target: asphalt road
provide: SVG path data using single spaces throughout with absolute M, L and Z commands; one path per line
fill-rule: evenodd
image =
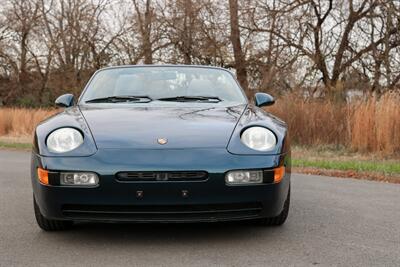
M 291 211 L 287 223 L 282 227 L 261 227 L 239 224 L 151 225 L 81 224 L 66 232 L 47 233 L 39 230 L 33 216 L 31 187 L 29 176 L 29 153 L 12 151 L 0 151 L 0 266 L 284 266 L 309 266 L 313 265 L 328 266 L 400 266 L 400 185 L 319 176 L 293 175 Z

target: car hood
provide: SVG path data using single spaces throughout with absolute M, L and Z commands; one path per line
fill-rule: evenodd
M 202 107 L 131 107 L 106 107 L 87 105 L 79 107 L 87 123 L 98 148 L 118 148 L 159 149 L 206 148 L 218 148 L 227 147 L 229 140 L 236 125 L 246 107 L 246 104 L 227 107 L 206 106 Z M 158 143 L 158 139 L 166 139 L 167 143 L 162 145 Z

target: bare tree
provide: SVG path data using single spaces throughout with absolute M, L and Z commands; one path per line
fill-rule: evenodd
M 315 64 L 315 68 L 321 73 L 322 80 L 329 93 L 333 93 L 339 89 L 338 84 L 343 74 L 352 66 L 363 57 L 372 51 L 376 47 L 382 44 L 388 36 L 396 35 L 399 30 L 398 23 L 394 26 L 387 29 L 385 36 L 375 40 L 360 40 L 360 33 L 356 31 L 357 25 L 365 23 L 365 20 L 373 14 L 378 6 L 382 5 L 382 1 L 372 1 L 368 0 L 358 1 L 350 0 L 346 2 L 335 2 L 331 0 L 324 2 L 311 0 L 307 1 L 298 0 L 288 3 L 285 1 L 271 1 L 274 3 L 279 3 L 278 7 L 273 11 L 285 15 L 286 19 L 290 17 L 290 24 L 285 25 L 288 30 L 285 34 L 272 28 L 266 29 L 254 22 L 254 29 L 258 31 L 267 31 L 274 35 L 291 47 L 298 50 Z
M 39 9 L 39 5 L 38 1 L 30 0 L 25 1 L 23 0 L 11 0 L 11 8 L 6 11 L 6 18 L 8 21 L 9 28 L 13 33 L 14 38 L 16 47 L 12 45 L 12 49 L 18 54 L 18 77 L 21 87 L 22 91 L 28 78 L 28 43 L 32 33 L 33 29 L 37 26 L 38 20 L 40 16 Z
M 168 40 L 165 44 L 169 44 L 167 48 L 171 57 L 163 60 L 172 63 L 197 64 L 212 64 L 219 65 L 224 61 L 221 50 L 228 44 L 224 41 L 225 27 L 226 25 L 216 18 L 217 13 L 223 12 L 223 8 L 211 0 L 179 0 L 177 1 L 169 1 L 164 6 L 160 6 L 161 15 L 160 19 L 164 22 L 164 28 L 165 35 Z
M 104 14 L 108 5 L 108 0 L 102 0 L 94 2 L 86 0 L 77 0 L 51 1 L 46 4 L 44 0 L 42 0 L 43 7 L 43 23 L 46 35 L 49 39 L 49 43 L 53 45 L 50 51 L 54 51 L 54 57 L 53 64 L 59 68 L 63 73 L 61 87 L 74 88 L 78 89 L 87 78 L 85 72 L 91 72 L 96 69 L 106 65 L 111 60 L 107 55 L 107 50 L 111 48 L 111 44 L 121 33 L 119 31 L 113 35 L 108 35 L 104 25 L 102 23 Z M 47 11 L 44 10 L 45 6 L 48 6 Z
M 310 95 L 338 97 L 346 90 L 353 89 L 373 92 L 380 94 L 388 90 L 400 90 L 400 2 L 391 0 L 350 0 L 346 1 L 320 0 L 231 0 L 227 1 L 205 0 L 126 0 L 117 2 L 109 0 L 6 0 L 0 8 L 0 97 L 6 104 L 49 103 L 55 95 L 68 90 L 78 94 L 83 85 L 95 70 L 109 65 L 124 64 L 180 63 L 213 65 L 236 69 L 238 80 L 247 93 L 254 89 L 277 93 L 292 90 L 308 91 Z
M 171 44 L 178 51 L 182 54 L 184 64 L 191 64 L 195 53 L 193 45 L 193 39 L 194 31 L 196 31 L 195 27 L 199 25 L 196 22 L 196 17 L 198 13 L 198 6 L 194 7 L 194 4 L 192 0 L 180 0 L 172 2 L 167 2 L 165 8 L 162 8 L 162 18 L 165 22 L 168 30 L 167 34 Z
M 281 93 L 292 90 L 303 85 L 304 79 L 298 79 L 297 70 L 300 63 L 298 62 L 299 54 L 298 50 L 292 48 L 284 43 L 275 35 L 270 32 L 275 31 L 283 34 L 286 30 L 282 23 L 283 13 L 276 12 L 277 6 L 276 1 L 270 2 L 254 0 L 247 0 L 242 12 L 242 21 L 240 26 L 242 39 L 245 40 L 244 47 L 247 57 L 246 61 L 248 74 L 249 87 L 262 91 Z M 270 30 L 260 31 L 252 26 L 262 24 L 264 28 Z
M 399 30 L 396 34 L 391 34 L 390 30 L 400 26 L 400 2 L 397 6 L 392 0 L 391 2 L 382 3 L 373 14 L 369 18 L 371 44 L 372 42 L 374 44 L 369 57 L 365 57 L 360 60 L 364 68 L 368 70 L 373 78 L 373 83 L 371 88 L 372 92 L 380 93 L 384 92 L 384 88 L 391 89 L 395 88 L 400 81 L 400 60 L 399 56 L 400 50 L 400 34 Z M 375 44 L 375 40 L 384 38 L 382 43 Z
M 153 13 L 153 9 L 151 5 L 151 0 L 146 0 L 144 9 L 140 7 L 137 0 L 132 0 L 136 14 L 136 18 L 138 25 L 139 30 L 142 38 L 142 49 L 144 57 L 144 64 L 153 64 L 153 56 L 151 36 L 152 27 Z

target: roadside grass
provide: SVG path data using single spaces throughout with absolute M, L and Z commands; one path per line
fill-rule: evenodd
M 32 137 L 27 135 L 22 135 L 24 136 L 0 136 L 0 149 L 9 149 L 26 150 L 30 150 L 32 146 L 31 143 Z
M 14 149 L 23 150 L 27 150 L 31 149 L 32 145 L 28 143 L 13 143 L 2 141 L 0 141 L 0 149 Z
M 312 146 L 308 147 L 300 146 L 292 146 L 292 161 L 293 171 L 301 173 L 341 177 L 345 178 L 351 177 L 351 178 L 381 181 L 395 183 L 400 183 L 400 155 L 396 154 L 391 155 L 376 153 L 364 153 L 354 152 L 342 146 L 334 146 L 325 145 L 321 146 Z
M 292 163 L 293 167 L 308 168 L 314 168 L 332 170 L 350 171 L 363 172 L 375 172 L 380 173 L 384 175 L 400 175 L 400 162 L 384 162 L 386 161 L 378 162 L 364 161 L 350 160 L 346 161 L 328 160 L 314 160 L 293 158 Z

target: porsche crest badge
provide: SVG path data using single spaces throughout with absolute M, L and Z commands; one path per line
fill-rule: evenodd
M 163 145 L 167 144 L 168 140 L 165 138 L 158 138 L 157 141 L 160 145 Z

